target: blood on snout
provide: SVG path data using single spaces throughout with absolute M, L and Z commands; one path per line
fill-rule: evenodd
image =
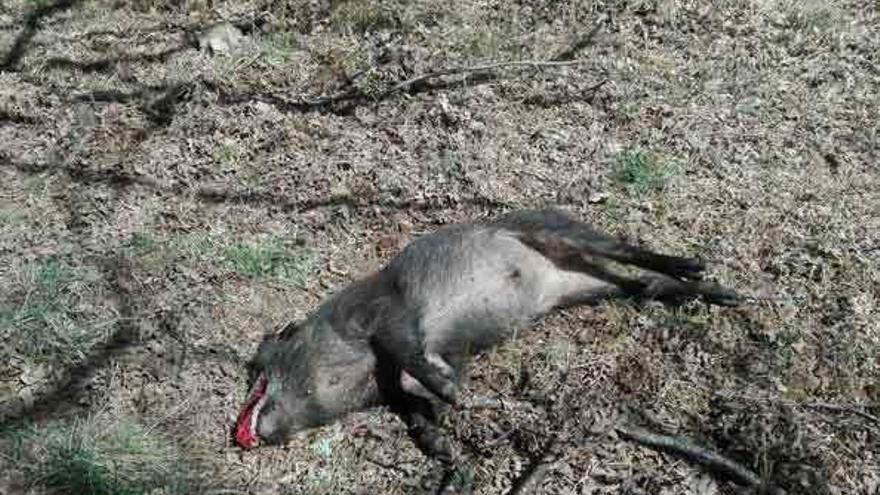
M 260 409 L 265 402 L 268 380 L 265 374 L 261 373 L 258 377 L 252 389 L 245 406 L 240 413 L 237 423 L 235 438 L 236 442 L 241 448 L 246 449 L 254 448 L 259 445 L 259 438 L 256 431 L 257 425 L 257 421 Z

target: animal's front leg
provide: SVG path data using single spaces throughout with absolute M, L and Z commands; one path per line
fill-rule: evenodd
M 458 400 L 458 387 L 455 382 L 453 369 L 439 356 L 427 354 L 423 332 L 418 318 L 412 317 L 403 322 L 387 327 L 376 333 L 377 343 L 385 352 L 392 357 L 404 372 L 414 379 L 432 394 L 453 406 L 457 406 Z
M 429 400 L 435 401 L 439 398 L 432 393 L 418 380 L 406 372 L 401 372 L 400 386 L 407 393 L 425 398 Z M 457 381 L 456 372 L 439 354 L 427 353 L 426 357 L 430 363 L 436 367 L 445 378 L 455 382 Z

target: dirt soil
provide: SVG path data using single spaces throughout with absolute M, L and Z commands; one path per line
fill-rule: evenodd
M 762 298 L 737 309 L 688 305 L 678 309 L 620 301 L 560 312 L 474 363 L 467 388 L 481 393 L 542 404 L 544 412 L 474 410 L 448 414 L 443 423 L 471 459 L 470 481 L 479 494 L 505 493 L 528 477 L 533 493 L 717 494 L 747 490 L 687 462 L 627 442 L 613 433 L 621 420 L 685 438 L 743 464 L 788 493 L 880 494 L 880 141 L 880 12 L 873 1 L 761 0 L 395 1 L 4 0 L 0 10 L 0 493 L 421 493 L 437 481 L 440 465 L 415 450 L 400 421 L 386 410 L 366 411 L 297 437 L 284 447 L 242 452 L 232 444 L 231 429 L 245 394 L 246 363 L 263 334 L 306 314 L 329 293 L 386 262 L 408 240 L 446 223 L 491 215 L 514 208 L 555 205 L 576 213 L 609 233 L 661 252 L 703 257 L 714 280 Z M 194 40 L 199 30 L 223 19 L 233 20 L 245 34 L 228 53 L 203 52 Z M 436 77 L 394 90 L 395 83 L 435 71 L 514 60 L 575 60 L 570 65 L 524 65 Z

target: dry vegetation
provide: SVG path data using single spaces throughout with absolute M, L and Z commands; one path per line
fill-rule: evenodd
M 616 234 L 658 250 L 706 257 L 718 281 L 771 299 L 738 309 L 641 307 L 622 301 L 561 313 L 476 363 L 470 385 L 475 390 L 544 404 L 549 413 L 470 411 L 444 418 L 473 459 L 472 480 L 477 493 L 503 493 L 539 456 L 543 461 L 538 493 L 715 494 L 743 491 L 686 463 L 614 438 L 613 425 L 621 419 L 691 439 L 742 463 L 792 493 L 876 494 L 880 485 L 880 169 L 880 16 L 874 1 L 765 0 L 451 1 L 214 1 L 212 10 L 200 1 L 5 0 L 0 12 L 0 493 L 415 493 L 434 479 L 437 466 L 416 452 L 398 420 L 384 411 L 367 412 L 301 436 L 285 448 L 242 453 L 232 446 L 229 430 L 244 394 L 245 363 L 262 333 L 311 309 L 327 292 L 383 263 L 406 239 L 444 223 L 486 215 L 516 206 L 562 205 Z M 187 33 L 222 16 L 238 20 L 269 20 L 229 56 L 209 56 L 187 42 Z M 567 67 L 517 68 L 439 78 L 387 96 L 394 82 L 445 68 L 511 60 L 547 60 L 567 51 L 581 62 Z M 603 27 L 589 43 L 580 43 L 598 21 Z

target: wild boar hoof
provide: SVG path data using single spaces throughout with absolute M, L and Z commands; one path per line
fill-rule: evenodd
M 445 384 L 441 387 L 442 398 L 451 405 L 457 410 L 461 409 L 461 404 L 459 400 L 459 392 L 458 388 L 454 383 L 450 381 Z
M 416 441 L 421 450 L 429 457 L 439 460 L 445 464 L 449 464 L 454 463 L 457 457 L 450 441 L 436 430 L 432 428 L 427 428 L 420 431 L 417 431 L 415 435 Z

